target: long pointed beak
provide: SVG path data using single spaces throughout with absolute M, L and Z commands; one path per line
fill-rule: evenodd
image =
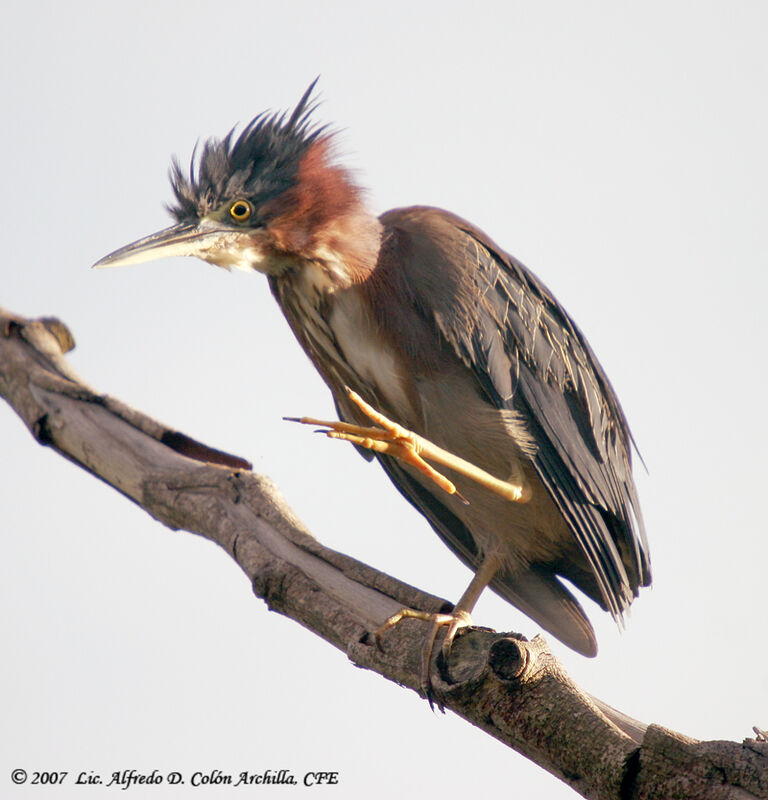
M 206 227 L 202 224 L 186 223 L 177 224 L 140 239 L 109 254 L 95 263 L 92 268 L 108 268 L 141 263 L 166 257 L 201 255 L 210 249 L 214 240 L 222 238 L 222 234 L 231 233 L 230 229 L 224 230 L 219 227 Z

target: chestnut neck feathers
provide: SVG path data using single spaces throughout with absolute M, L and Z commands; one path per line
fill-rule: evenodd
M 307 262 L 334 264 L 333 271 L 339 281 L 348 285 L 365 279 L 375 264 L 378 255 L 381 227 L 377 219 L 365 209 L 360 188 L 353 181 L 348 171 L 333 161 L 333 135 L 324 127 L 313 124 L 310 118 L 317 104 L 312 100 L 313 82 L 290 114 L 261 114 L 255 118 L 236 136 L 233 128 L 222 140 L 212 139 L 204 143 L 198 155 L 193 157 L 187 175 L 174 159 L 170 175 L 176 202 L 167 208 L 178 222 L 199 222 L 209 217 L 224 218 L 239 232 L 252 234 L 246 242 L 268 256 L 257 268 L 272 273 L 283 271 L 286 264 Z M 226 216 L 227 209 L 237 200 L 245 200 L 253 210 L 246 223 L 240 224 Z
M 380 244 L 381 224 L 364 206 L 361 189 L 354 184 L 347 170 L 331 162 L 331 141 L 326 137 L 310 145 L 299 163 L 295 183 L 281 195 L 268 203 L 264 210 L 268 220 L 265 227 L 271 244 L 280 252 L 293 254 L 306 261 L 335 261 L 338 265 L 343 264 L 349 283 L 357 283 L 365 279 L 376 264 Z

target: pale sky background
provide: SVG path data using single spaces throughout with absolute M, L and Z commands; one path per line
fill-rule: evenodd
M 624 634 L 593 604 L 587 606 L 601 644 L 597 660 L 585 659 L 549 642 L 581 686 L 628 713 L 698 738 L 740 740 L 768 722 L 768 647 L 766 640 L 765 298 L 768 287 L 768 5 L 762 2 L 388 2 L 202 2 L 60 3 L 6 3 L 0 18 L 0 205 L 4 223 L 0 305 L 25 315 L 59 315 L 79 342 L 70 360 L 90 384 L 207 443 L 244 456 L 276 481 L 299 516 L 324 543 L 446 598 L 458 599 L 470 576 L 375 466 L 346 447 L 280 421 L 284 414 L 332 415 L 331 396 L 300 350 L 259 275 L 230 274 L 189 258 L 103 272 L 88 270 L 101 255 L 169 223 L 167 169 L 174 152 L 187 162 L 197 138 L 220 134 L 267 108 L 290 108 L 317 74 L 323 102 L 316 117 L 341 129 L 340 152 L 367 188 L 373 210 L 418 203 L 439 205 L 471 219 L 541 276 L 578 321 L 615 385 L 648 468 L 637 476 L 652 552 L 655 586 L 638 599 Z M 434 714 L 416 695 L 350 665 L 344 655 L 290 621 L 268 611 L 226 553 L 199 537 L 162 528 L 120 495 L 34 442 L 12 412 L 0 404 L 2 547 L 0 589 L 0 794 L 7 798 L 102 797 L 106 789 L 74 787 L 77 772 L 253 770 L 338 770 L 341 784 L 313 795 L 339 798 L 480 797 L 493 791 L 532 799 L 576 796 L 551 776 L 451 714 Z M 476 623 L 535 635 L 536 625 L 489 592 L 475 610 Z M 11 785 L 14 768 L 70 771 L 65 789 Z M 165 786 L 134 796 L 232 798 L 234 789 L 174 791 Z M 309 790 L 258 789 L 265 796 L 293 796 Z

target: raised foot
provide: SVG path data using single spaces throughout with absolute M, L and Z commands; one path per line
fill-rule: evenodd
M 449 468 L 513 502 L 527 502 L 531 495 L 530 488 L 526 485 L 500 480 L 473 464 L 439 447 L 433 443 L 387 418 L 363 400 L 358 394 L 347 388 L 349 398 L 377 427 L 366 427 L 338 421 L 326 421 L 309 417 L 293 418 L 288 416 L 284 419 L 305 424 L 323 426 L 318 432 L 326 434 L 330 438 L 345 440 L 370 450 L 397 458 L 422 473 L 449 494 L 454 495 L 465 504 L 469 503 L 458 491 L 454 483 L 427 463 L 426 459 Z
M 346 389 L 348 396 L 378 427 L 368 427 L 337 421 L 327 421 L 306 417 L 285 419 L 303 424 L 320 425 L 324 429 L 317 432 L 324 433 L 330 438 L 344 440 L 373 451 L 394 457 L 410 465 L 426 476 L 447 493 L 458 497 L 464 504 L 468 503 L 457 490 L 454 484 L 424 460 L 422 453 L 429 458 L 434 446 L 427 440 L 391 420 L 376 410 L 350 389 Z

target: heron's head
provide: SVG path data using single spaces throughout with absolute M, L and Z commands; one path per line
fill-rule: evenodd
M 170 175 L 175 201 L 167 207 L 177 223 L 117 250 L 98 261 L 94 267 L 122 266 L 177 255 L 196 256 L 218 266 L 278 274 L 300 260 L 321 259 L 344 250 L 361 220 L 371 220 L 364 212 L 359 191 L 346 170 L 333 162 L 332 133 L 310 120 L 317 103 L 311 98 L 316 81 L 311 84 L 292 113 L 261 113 L 238 133 L 233 129 L 222 139 L 209 139 L 192 159 L 188 172 L 174 159 Z

